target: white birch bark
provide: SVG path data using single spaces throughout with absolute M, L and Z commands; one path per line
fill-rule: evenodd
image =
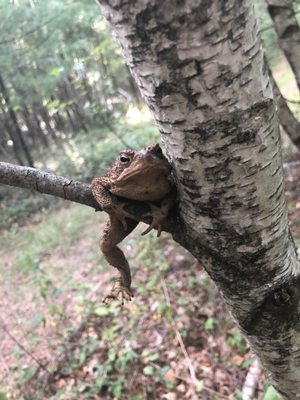
M 174 238 L 195 255 L 222 291 L 226 302 L 262 363 L 276 388 L 286 400 L 300 398 L 300 327 L 299 284 L 300 268 L 289 230 L 284 196 L 278 124 L 273 102 L 273 96 L 263 58 L 253 6 L 247 0 L 98 0 L 120 44 L 127 62 L 154 117 L 176 173 L 180 195 L 179 209 L 181 221 L 181 235 L 174 233 Z

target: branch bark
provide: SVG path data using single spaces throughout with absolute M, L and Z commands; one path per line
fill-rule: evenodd
M 33 168 L 20 166 L 8 163 L 0 162 L 0 184 L 3 184 L 28 189 L 55 196 L 89 206 L 96 210 L 100 210 L 99 206 L 92 194 L 90 185 L 59 176 L 46 172 L 40 171 Z
M 102 211 L 99 205 L 93 197 L 90 184 L 84 183 L 43 171 L 40 171 L 34 168 L 20 166 L 8 163 L 0 162 L 0 184 L 27 189 L 54 196 L 67 200 L 79 203 L 93 208 L 97 211 Z M 182 234 L 181 227 L 176 207 L 176 205 L 165 222 L 162 230 L 173 234 L 173 237 L 180 241 Z M 148 205 L 132 200 L 126 200 L 126 206 L 129 212 L 138 220 L 147 223 L 151 223 L 151 217 L 143 217 L 149 210 Z

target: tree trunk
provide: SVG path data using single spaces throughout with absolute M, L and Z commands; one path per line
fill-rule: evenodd
M 2 119 L 3 127 L 5 128 L 6 132 L 11 140 L 13 145 L 13 149 L 15 156 L 16 159 L 20 165 L 25 165 L 24 161 L 23 161 L 20 149 L 21 148 L 17 145 L 19 144 L 16 137 L 15 137 L 12 129 L 10 125 L 9 121 L 7 117 L 3 106 L 1 106 L 2 112 Z
M 80 104 L 80 100 L 72 82 L 72 78 L 68 75 L 63 81 L 63 82 L 62 86 L 65 94 L 65 99 L 66 99 L 73 102 L 70 106 L 74 118 L 75 124 L 75 128 L 77 131 L 82 129 L 86 132 L 87 132 L 87 128 L 85 124 L 84 112 Z
M 0 76 L 0 89 L 6 104 L 10 118 L 14 126 L 14 136 L 17 137 L 17 138 L 21 145 L 22 149 L 23 150 L 27 160 L 30 167 L 33 167 L 34 165 L 33 159 L 30 152 L 18 122 L 17 117 L 11 105 L 9 95 L 7 90 L 3 79 L 1 75 Z
M 272 20 L 273 20 L 274 26 L 278 36 L 278 43 L 289 63 L 293 72 L 299 89 L 300 91 L 300 28 L 293 9 L 293 0 L 266 0 L 268 7 L 268 11 Z
M 21 112 L 23 119 L 28 131 L 28 134 L 31 140 L 31 145 L 32 143 L 33 147 L 36 147 L 36 143 L 38 135 L 37 135 L 36 131 L 36 127 L 32 120 L 28 107 L 24 104 L 25 103 L 21 104 Z
M 270 78 L 273 88 L 275 98 L 278 109 L 278 114 L 281 125 L 292 141 L 300 150 L 300 124 L 298 120 L 297 120 L 288 106 L 286 101 L 283 97 L 279 88 L 273 76 L 271 69 L 269 67 L 269 74 Z
M 47 131 L 54 141 L 55 139 L 56 141 L 57 137 L 56 133 L 54 130 L 51 124 L 51 119 L 48 110 L 42 105 L 38 105 L 37 108 L 38 108 L 38 112 L 42 119 L 45 124 Z
M 58 131 L 63 131 L 65 127 L 65 123 L 64 120 L 59 111 L 56 111 L 53 115 L 52 117 L 54 121 L 55 125 L 55 129 Z M 54 96 L 52 95 L 51 94 L 50 98 L 53 103 L 56 100 Z M 59 102 L 59 99 L 58 100 Z
M 289 229 L 284 194 L 279 132 L 271 87 L 258 36 L 257 22 L 253 7 L 248 0 L 188 0 L 175 2 L 171 0 L 98 0 L 121 46 L 127 62 L 152 112 L 173 165 L 179 190 L 179 214 L 181 221 L 181 233 L 172 235 L 201 262 L 221 290 L 228 306 L 268 373 L 275 387 L 287 399 L 299 399 L 300 375 L 300 305 L 300 267 Z
M 49 147 L 49 143 L 45 133 L 41 126 L 41 122 L 39 116 L 39 105 L 37 104 L 33 104 L 32 107 L 32 112 L 34 121 L 37 128 L 38 136 L 40 141 L 45 147 Z

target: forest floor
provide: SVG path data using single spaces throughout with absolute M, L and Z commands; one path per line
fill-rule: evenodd
M 156 399 L 238 399 L 250 366 L 254 359 L 243 339 L 227 313 L 220 294 L 199 264 L 186 252 L 174 244 L 167 234 L 158 239 L 152 233 L 141 239 L 139 228 L 125 240 L 122 246 L 132 266 L 135 296 L 132 302 L 123 306 L 116 302 L 107 307 L 101 303 L 102 296 L 108 291 L 114 271 L 105 264 L 98 251 L 97 239 L 103 227 L 105 216 L 79 205 L 64 203 L 63 207 L 49 215 L 39 223 L 28 224 L 18 231 L 2 234 L 0 247 L 1 273 L 0 289 L 2 294 L 0 302 L 1 321 L 0 368 L 0 389 L 8 398 L 37 400 L 42 399 Z M 263 398 L 265 389 L 264 377 L 261 373 L 255 399 Z
M 108 306 L 102 304 L 101 299 L 109 289 L 114 271 L 104 262 L 98 250 L 98 238 L 104 225 L 105 216 L 86 207 L 65 202 L 61 209 L 54 211 L 37 222 L 29 223 L 18 230 L 2 233 L 0 245 L 0 288 L 2 295 L 0 301 L 0 325 L 1 331 L 0 354 L 0 389 L 8 398 L 37 400 L 106 399 L 142 400 L 210 399 L 241 399 L 241 392 L 250 367 L 255 359 L 229 316 L 220 294 L 197 261 L 172 241 L 167 233 L 158 238 L 152 233 L 141 239 L 142 228 L 138 227 L 121 245 L 132 267 L 135 299 L 122 307 L 117 301 Z M 266 384 L 264 376 L 260 371 L 254 399 L 277 399 Z M 297 198 L 292 199 L 289 191 L 293 232 L 299 237 L 300 210 Z

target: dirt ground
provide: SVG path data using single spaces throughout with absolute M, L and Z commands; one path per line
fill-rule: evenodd
M 174 244 L 167 234 L 158 239 L 153 235 L 141 240 L 141 227 L 128 238 L 122 246 L 131 264 L 134 278 L 135 297 L 133 302 L 124 306 L 115 303 L 107 308 L 100 301 L 108 289 L 113 272 L 98 254 L 97 238 L 103 226 L 103 217 L 100 224 L 95 224 L 95 217 L 91 216 L 85 222 L 77 239 L 67 245 L 61 244 L 44 251 L 34 272 L 17 271 L 8 252 L 1 250 L 2 270 L 7 272 L 0 282 L 1 296 L 0 305 L 1 321 L 0 368 L 1 389 L 9 398 L 18 399 L 134 399 L 238 399 L 250 367 L 254 359 L 227 312 L 220 295 L 199 264 L 187 253 Z M 255 399 L 262 398 L 265 381 L 260 371 Z M 23 232 L 35 230 L 37 226 L 29 224 L 22 228 Z M 63 217 L 69 208 L 59 210 Z

